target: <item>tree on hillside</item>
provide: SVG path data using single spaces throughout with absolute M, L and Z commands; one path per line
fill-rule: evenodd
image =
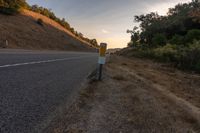
M 154 35 L 154 37 L 152 39 L 152 43 L 154 47 L 161 46 L 162 46 L 166 45 L 167 41 L 166 36 L 162 34 L 158 34 Z
M 5 4 L 4 0 L 0 0 L 0 6 L 4 6 Z
M 131 47 L 137 46 L 140 39 L 140 38 L 139 34 L 140 36 L 138 29 L 139 28 L 135 26 L 133 29 L 134 30 L 126 30 L 128 31 L 126 32 L 131 34 L 131 42 L 128 43 L 128 46 Z
M 28 7 L 28 3 L 27 5 L 26 0 L 0 0 L 0 5 L 4 7 L 14 8 L 27 7 Z
M 67 23 L 64 17 L 60 22 L 62 26 L 66 28 L 66 29 L 70 29 L 71 28 L 68 22 Z
M 19 12 L 21 8 L 29 8 L 29 6 L 26 2 L 25 0 L 0 0 L 0 13 L 6 14 L 7 15 L 11 15 L 15 14 Z
M 189 14 L 190 17 L 191 15 L 192 20 L 197 23 L 200 23 L 200 6 L 198 9 L 192 10 Z
M 132 54 L 138 57 L 143 57 L 152 58 L 159 61 L 173 63 L 173 65 L 183 69 L 188 69 L 198 71 L 200 72 L 200 57 L 199 59 L 200 53 L 200 4 L 199 0 L 192 0 L 191 2 L 183 4 L 177 4 L 174 8 L 170 8 L 166 16 L 161 16 L 156 13 L 143 14 L 138 16 L 135 16 L 134 20 L 140 24 L 140 28 L 139 32 L 131 31 L 127 32 L 131 34 L 131 43 L 128 44 L 133 46 L 133 42 L 137 42 L 141 45 L 137 45 L 140 47 L 134 47 Z
M 39 13 L 52 19 L 56 21 L 58 21 L 58 19 L 55 15 L 51 10 L 51 9 L 44 8 L 40 6 L 36 5 L 34 5 L 30 7 L 31 10 L 35 12 Z
M 90 42 L 94 47 L 98 47 L 98 44 L 96 39 L 91 39 Z
M 81 38 L 83 38 L 83 34 L 82 33 L 78 33 L 78 36 Z
M 145 43 L 150 46 L 152 46 L 153 43 L 152 40 L 156 35 L 156 34 L 160 34 L 165 35 L 165 36 L 168 40 L 172 39 L 174 35 L 179 35 L 183 36 L 187 34 L 188 30 L 195 29 L 200 29 L 200 4 L 197 0 L 193 0 L 192 2 L 184 4 L 179 4 L 174 7 L 169 9 L 168 14 L 167 16 L 160 16 L 156 13 L 151 12 L 151 13 L 144 15 L 135 16 L 135 21 L 139 23 L 140 23 L 140 27 L 141 31 L 140 36 L 140 41 L 141 43 Z

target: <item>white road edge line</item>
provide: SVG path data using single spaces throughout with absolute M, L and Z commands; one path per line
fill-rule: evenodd
M 35 64 L 48 63 L 52 62 L 63 61 L 75 59 L 78 59 L 90 57 L 92 56 L 85 56 L 83 57 L 73 57 L 69 58 L 55 59 L 43 61 L 39 61 L 29 62 L 24 63 L 10 64 L 0 66 L 0 68 L 14 67 L 17 66 L 31 65 Z

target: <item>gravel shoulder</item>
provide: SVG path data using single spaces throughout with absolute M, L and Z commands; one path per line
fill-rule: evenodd
M 200 132 L 200 96 L 199 98 L 200 90 L 200 76 L 196 74 L 188 74 L 169 67 L 146 60 L 142 60 L 134 58 L 130 59 L 117 56 L 111 56 L 109 63 L 105 66 L 104 73 L 104 77 L 103 81 L 99 82 L 92 80 L 89 83 L 85 88 L 81 90 L 79 97 L 69 109 L 53 121 L 51 123 L 44 131 L 50 133 L 64 133 L 62 132 L 71 133 L 110 133 L 108 132 L 130 133 L 196 133 Z

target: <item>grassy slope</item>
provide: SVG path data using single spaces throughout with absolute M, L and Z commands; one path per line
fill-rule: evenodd
M 67 50 L 75 50 L 85 51 L 92 50 L 94 49 L 90 47 L 90 44 L 76 37 L 70 32 L 54 21 L 40 14 L 36 13 L 26 10 L 24 10 L 21 14 L 13 16 L 8 16 L 0 14 L 0 40 L 4 40 L 7 39 L 9 43 L 9 48 L 16 48 L 37 49 L 48 49 Z M 44 26 L 40 26 L 37 22 L 37 18 L 41 18 L 44 22 Z

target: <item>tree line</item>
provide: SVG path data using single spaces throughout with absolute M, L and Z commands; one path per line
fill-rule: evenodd
M 81 33 L 77 31 L 72 27 L 70 25 L 64 18 L 61 19 L 57 17 L 51 9 L 48 9 L 37 5 L 33 5 L 31 6 L 25 1 L 27 0 L 0 0 L 0 13 L 6 14 L 8 15 L 12 15 L 20 12 L 22 8 L 23 9 L 27 9 L 37 13 L 39 13 L 55 21 L 65 28 L 66 29 L 70 31 L 76 36 L 89 43 L 93 46 L 96 47 L 98 47 L 98 44 L 96 39 L 91 39 L 84 37 L 85 36 Z
M 143 56 L 150 57 L 156 59 L 160 61 L 168 62 L 172 62 L 177 67 L 200 71 L 200 2 L 197 0 L 193 0 L 190 2 L 176 5 L 174 8 L 170 8 L 168 12 L 165 16 L 158 15 L 158 13 L 154 12 L 147 14 L 138 15 L 134 17 L 134 21 L 140 23 L 139 27 L 134 27 L 133 30 L 127 30 L 127 33 L 131 33 L 131 40 L 128 44 L 128 46 L 134 48 L 133 54 Z

